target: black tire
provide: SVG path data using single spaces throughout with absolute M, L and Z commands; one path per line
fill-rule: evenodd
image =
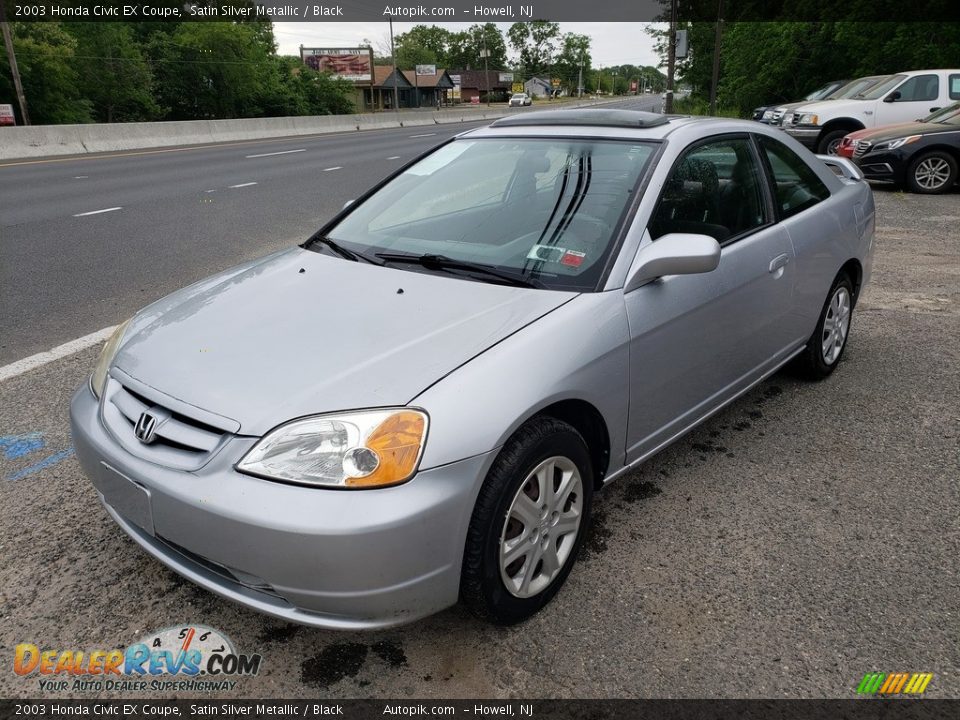
M 836 155 L 836 147 L 833 153 L 829 152 L 830 145 L 834 143 L 838 144 L 842 138 L 854 130 L 834 130 L 822 135 L 819 140 L 817 147 L 817 153 L 823 155 Z
M 957 181 L 958 167 L 956 159 L 948 153 L 943 151 L 932 151 L 918 155 L 910 164 L 906 174 L 906 183 L 911 192 L 923 194 L 941 194 L 950 191 Z M 922 178 L 918 180 L 918 172 L 931 163 L 942 172 L 945 168 L 948 174 L 941 184 L 936 184 L 937 180 L 931 177 L 924 186 Z
M 835 280 L 826 298 L 815 330 L 803 352 L 794 359 L 793 368 L 799 375 L 809 380 L 822 380 L 831 374 L 839 363 L 849 339 L 849 333 L 852 326 L 852 314 L 856 299 L 852 282 L 847 273 L 841 272 Z M 841 288 L 845 289 L 849 302 L 849 322 L 838 352 L 835 357 L 825 358 L 823 347 L 826 337 L 825 326 L 832 311 L 832 304 L 835 296 Z
M 574 565 L 585 535 L 588 531 L 594 478 L 588 450 L 583 437 L 569 424 L 550 417 L 537 417 L 524 424 L 504 446 L 494 462 L 480 491 L 467 533 L 460 587 L 460 599 L 479 618 L 501 625 L 510 625 L 523 621 L 537 612 L 551 600 L 563 584 Z M 518 597 L 508 589 L 501 575 L 500 562 L 501 537 L 511 528 L 508 516 L 515 498 L 527 484 L 528 476 L 544 461 L 557 455 L 573 463 L 581 478 L 580 521 L 569 551 L 558 572 L 541 591 L 529 597 Z M 544 534 L 543 542 L 555 542 L 554 546 L 566 549 L 565 540 L 548 540 Z M 524 557 L 524 568 L 531 559 Z

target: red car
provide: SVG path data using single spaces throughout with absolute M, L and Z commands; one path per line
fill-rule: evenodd
M 856 131 L 843 137 L 837 149 L 837 155 L 848 158 L 853 158 L 856 147 L 858 141 L 878 135 L 886 134 L 897 127 L 908 128 L 917 123 L 925 123 L 941 121 L 955 115 L 960 114 L 960 103 L 955 103 L 946 107 L 937 110 L 924 118 L 907 123 L 890 124 Z

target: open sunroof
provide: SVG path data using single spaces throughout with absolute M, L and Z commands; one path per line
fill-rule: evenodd
M 527 112 L 499 119 L 492 123 L 491 127 L 550 126 L 598 126 L 640 129 L 656 127 L 668 123 L 670 118 L 662 114 L 649 112 L 614 109 L 573 109 L 547 111 Z

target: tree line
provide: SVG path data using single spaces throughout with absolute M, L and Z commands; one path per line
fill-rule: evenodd
M 185 120 L 353 113 L 353 90 L 350 83 L 304 67 L 299 57 L 278 55 L 270 21 L 183 23 L 75 22 L 11 23 L 15 51 L 32 124 Z M 0 100 L 15 103 L 15 93 L 5 53 L 0 58 Z
M 958 67 L 960 56 L 960 22 L 925 22 L 911 19 L 903 22 L 870 21 L 871 7 L 867 4 L 863 11 L 864 20 L 739 22 L 734 15 L 722 24 L 719 83 L 717 89 L 718 107 L 721 114 L 748 116 L 754 107 L 800 100 L 807 94 L 830 81 L 911 70 Z M 691 89 L 691 105 L 705 109 L 709 100 L 716 33 L 716 21 L 678 24 L 688 30 L 690 51 L 688 57 L 677 61 L 677 80 Z M 680 17 L 685 10 L 700 11 L 699 17 L 709 17 L 710 13 L 702 12 L 703 0 L 681 0 Z M 662 27 L 649 31 L 656 37 L 661 58 L 667 56 L 666 34 Z M 717 3 L 712 2 L 709 9 L 716 17 Z

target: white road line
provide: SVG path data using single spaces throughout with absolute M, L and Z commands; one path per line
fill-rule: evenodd
M 230 190 L 231 189 L 242 188 L 256 185 L 259 183 L 255 182 L 249 182 L 247 183 L 239 184 L 228 186 Z
M 248 158 L 246 159 L 257 158 L 295 153 L 304 152 L 306 151 L 305 147 L 304 149 L 300 149 L 267 153 L 248 155 L 244 157 Z
M 9 379 L 38 368 L 49 363 L 86 349 L 105 341 L 113 332 L 117 326 L 110 326 L 80 338 L 65 343 L 50 350 L 36 354 L 4 366 L 0 368 L 0 382 Z
M 428 133 L 426 134 L 420 134 L 409 136 L 411 138 L 418 138 L 435 136 L 438 133 Z
M 73 179 L 88 179 L 89 176 L 74 176 Z
M 400 159 L 401 156 L 392 156 L 387 158 L 389 160 L 393 160 Z
M 323 172 L 335 171 L 336 170 L 342 169 L 343 166 L 336 166 L 332 167 L 323 169 Z
M 72 217 L 81 217 L 100 214 L 114 211 L 118 211 L 123 208 L 118 206 L 99 210 L 76 214 Z

